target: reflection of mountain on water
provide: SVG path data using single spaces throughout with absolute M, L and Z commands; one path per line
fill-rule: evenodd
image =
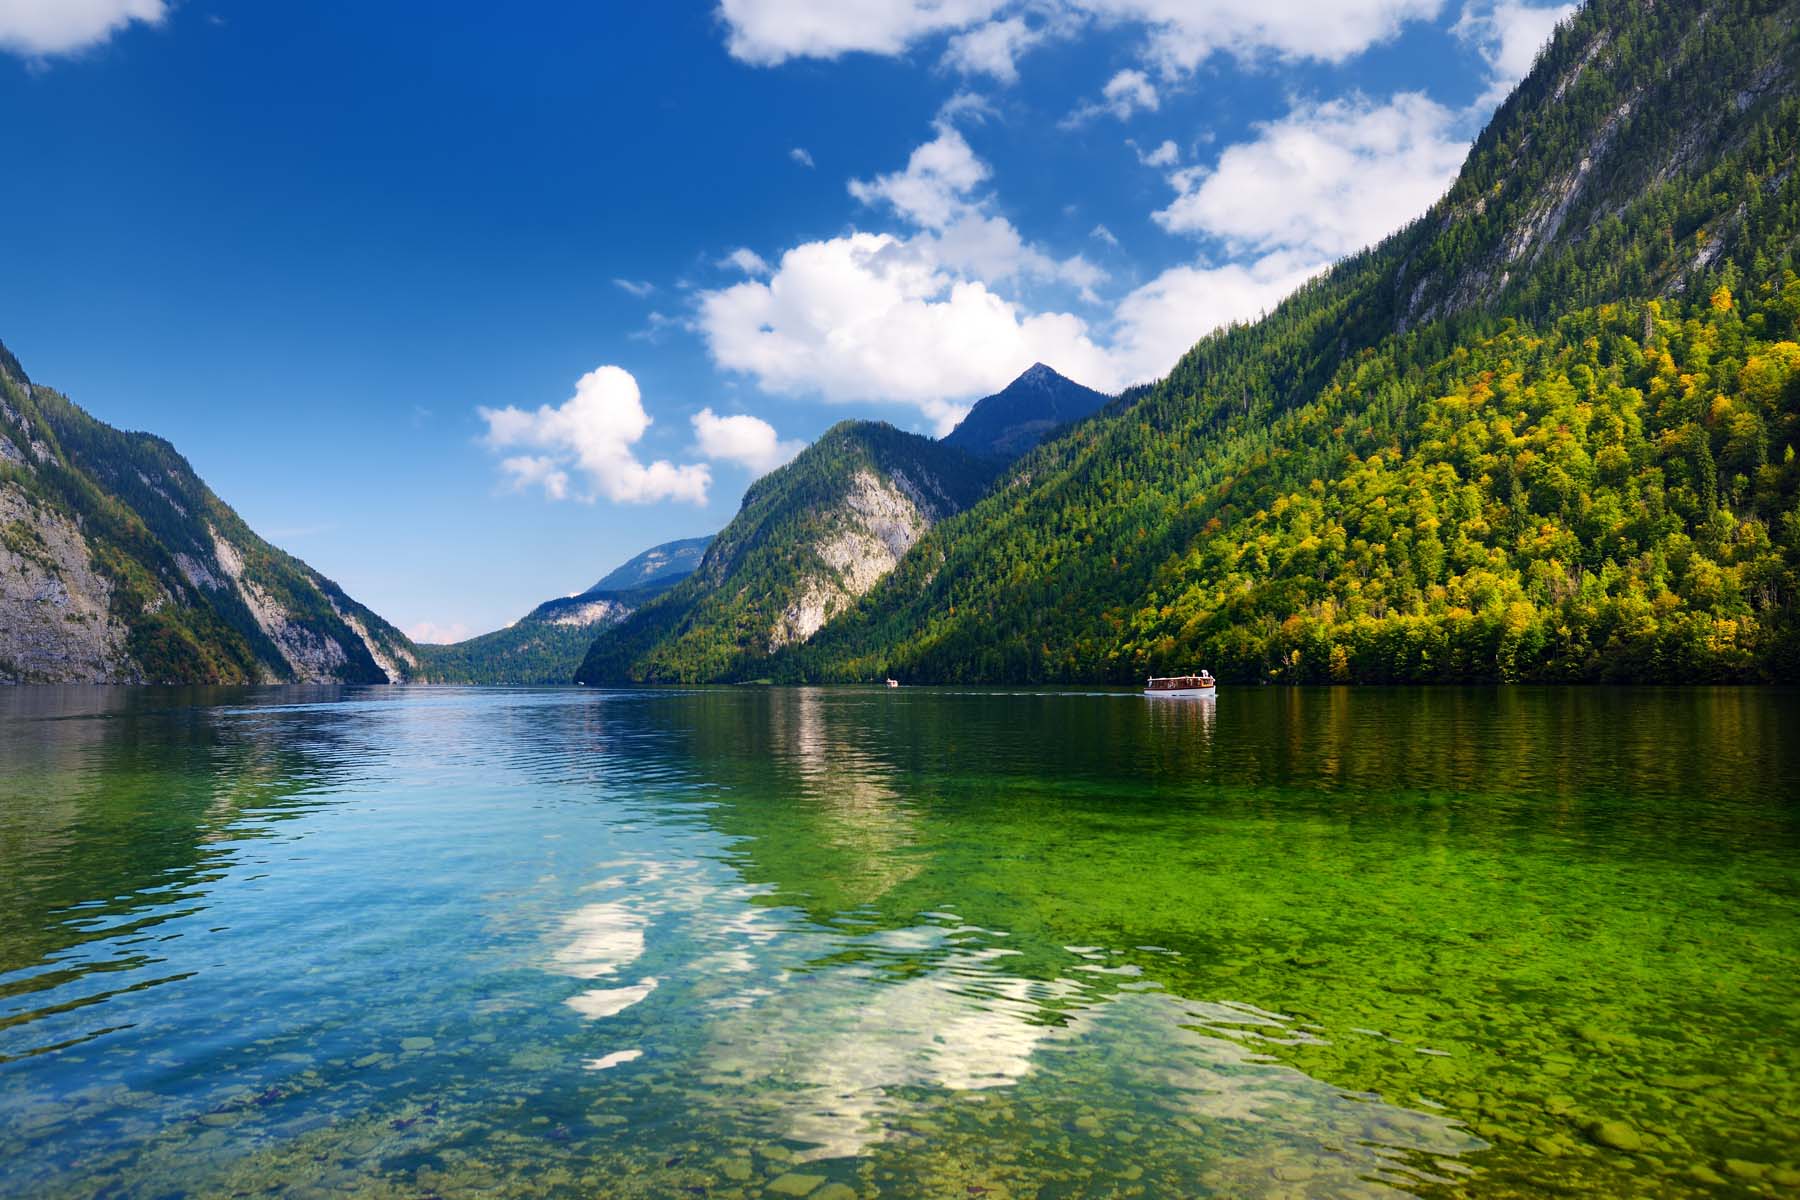
M 581 890 L 595 899 L 570 914 L 551 938 L 545 967 L 584 983 L 564 1004 L 595 1029 L 581 1065 L 597 1073 L 680 1055 L 675 1075 L 690 1126 L 748 1144 L 797 1146 L 796 1162 L 859 1161 L 869 1171 L 896 1170 L 915 1194 L 958 1194 L 976 1178 L 1040 1184 L 1072 1170 L 1082 1178 L 1141 1179 L 1151 1194 L 1277 1195 L 1285 1179 L 1310 1178 L 1335 1195 L 1388 1196 L 1465 1170 L 1457 1160 L 1483 1145 L 1449 1114 L 1404 1108 L 1318 1080 L 1282 1061 L 1281 1050 L 1319 1039 L 1293 1019 L 1247 1005 L 1173 997 L 1126 952 L 1088 946 L 1013 948 L 1009 931 L 973 925 L 948 912 L 927 913 L 906 928 L 850 915 L 824 926 L 788 908 L 755 908 L 756 890 L 730 884 L 705 860 L 610 862 L 607 875 Z M 1018 971 L 1029 956 L 1037 973 Z
M 1063 1143 L 1050 1157 L 1073 1165 L 1082 1153 L 1116 1153 L 1114 1134 L 1147 1139 L 1137 1167 L 1163 1188 L 1227 1187 L 1244 1196 L 1268 1190 L 1272 1163 L 1373 1195 L 1454 1169 L 1447 1163 L 1481 1145 L 1454 1120 L 1347 1094 L 1281 1061 L 1282 1049 L 1317 1039 L 1288 1018 L 1224 1000 L 1164 995 L 1178 952 L 1125 941 L 1116 949 L 1064 944 L 1117 923 L 1117 914 L 1062 912 L 1050 900 L 1071 881 L 1044 844 L 1045 800 L 1005 777 L 1015 755 L 986 756 L 981 722 L 945 721 L 939 704 L 899 705 L 880 693 L 802 691 L 682 696 L 689 754 L 718 785 L 707 822 L 730 836 L 745 886 L 723 884 L 710 861 L 621 863 L 582 890 L 593 899 L 567 917 L 547 948 L 549 969 L 587 982 L 565 1005 L 597 1026 L 590 1070 L 611 1070 L 658 1049 L 656 1005 L 700 1002 L 707 1072 L 695 1102 L 722 1105 L 815 1160 L 919 1155 L 918 1139 L 992 1156 L 992 1130 L 963 1101 L 986 1096 Z M 1211 704 L 1105 708 L 1123 754 L 1154 775 L 1211 736 Z M 1038 698 L 1046 739 L 1075 735 L 1055 698 Z M 1031 826 L 1010 846 L 1005 832 L 1019 821 Z M 970 758 L 994 774 L 962 775 Z
M 1311 691 L 1232 691 L 1202 710 L 1135 698 L 824 691 L 804 707 L 806 722 L 775 712 L 799 697 L 717 692 L 697 699 L 684 747 L 720 786 L 706 819 L 735 840 L 732 859 L 766 905 L 791 905 L 827 934 L 782 940 L 780 961 L 795 979 L 720 1026 L 721 1053 L 741 1081 L 764 1080 L 787 1101 L 777 1126 L 823 1153 L 904 1124 L 910 1090 L 945 1093 L 970 1028 L 1000 1062 L 1033 1064 L 1016 1081 L 964 1093 L 1029 1092 L 1076 1043 L 1102 1037 L 1114 1012 L 1162 1011 L 1169 1055 L 1210 1068 L 1220 1047 L 1181 1041 L 1182 1012 L 1243 1004 L 1289 1015 L 1293 1036 L 1257 1043 L 1258 1064 L 1378 1106 L 1379 1097 L 1425 1111 L 1393 1122 L 1471 1122 L 1511 1141 L 1483 1152 L 1482 1165 L 1520 1188 L 1547 1184 L 1582 1127 L 1558 1111 L 1618 1111 L 1621 1085 L 1607 1058 L 1568 1048 L 1571 1012 L 1604 1012 L 1605 1028 L 1634 1029 L 1634 1055 L 1668 1077 L 1712 1078 L 1722 1040 L 1704 1051 L 1665 1022 L 1691 994 L 1717 995 L 1706 953 L 1668 953 L 1679 941 L 1663 896 L 1641 887 L 1639 865 L 1676 852 L 1718 874 L 1684 874 L 1691 903 L 1747 912 L 1729 877 L 1755 848 L 1786 753 L 1770 741 L 1773 712 L 1746 695 Z M 881 795 L 877 828 L 898 828 L 907 871 L 866 889 L 882 864 L 841 827 L 858 809 L 808 758 L 854 765 Z M 1781 1027 L 1783 991 L 1761 986 L 1726 1000 L 1733 1029 Z M 1142 974 L 1099 978 L 1071 991 L 1070 942 L 1110 948 L 1108 966 Z M 910 944 L 946 909 L 968 928 L 949 948 Z M 1771 960 L 1779 915 L 1751 905 L 1774 942 L 1746 934 L 1734 952 Z M 1685 775 L 1669 768 L 1673 745 L 1717 746 Z
M 333 776 L 331 728 L 318 728 L 311 745 L 265 727 L 252 708 L 225 708 L 226 704 L 260 705 L 342 694 L 342 689 L 24 687 L 0 690 L 0 859 L 0 913 L 0 1062 L 106 1033 L 106 1021 L 81 1012 L 119 992 L 168 982 L 154 929 L 206 907 L 206 892 L 238 856 L 235 844 L 267 833 L 258 823 L 295 812 L 305 793 L 328 785 Z

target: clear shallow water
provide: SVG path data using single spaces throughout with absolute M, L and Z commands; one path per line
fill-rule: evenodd
M 0 1196 L 995 1196 L 1800 1195 L 1800 696 L 1780 691 L 1228 691 L 1213 705 L 1116 695 L 762 690 L 638 693 L 408 689 L 177 691 L 23 689 L 0 693 Z

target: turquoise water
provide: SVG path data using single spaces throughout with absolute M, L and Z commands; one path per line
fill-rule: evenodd
M 26 1196 L 760 1196 L 864 1197 L 1800 1195 L 1800 696 L 1772 690 L 1228 690 L 1212 704 L 1120 695 L 749 689 L 634 693 L 433 689 L 17 690 L 0 694 L 0 1194 Z

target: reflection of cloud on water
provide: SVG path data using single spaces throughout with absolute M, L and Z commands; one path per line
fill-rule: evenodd
M 611 1016 L 640 1002 L 656 989 L 659 982 L 656 977 L 647 977 L 635 985 L 617 988 L 591 989 L 567 999 L 564 1003 L 586 1018 L 593 1019 Z
M 708 1091 L 766 1108 L 771 1135 L 810 1145 L 799 1157 L 808 1160 L 859 1156 L 922 1125 L 919 1135 L 936 1141 L 936 1112 L 957 1094 L 1006 1092 L 1056 1129 L 1086 1104 L 1147 1123 L 1150 1137 L 1223 1171 L 1218 1182 L 1231 1195 L 1257 1195 L 1274 1188 L 1271 1164 L 1286 1163 L 1332 1191 L 1331 1180 L 1376 1196 L 1410 1185 L 1443 1162 L 1481 1147 L 1459 1126 L 1441 1117 L 1399 1108 L 1370 1095 L 1350 1095 L 1270 1058 L 1269 1046 L 1313 1038 L 1284 1017 L 1245 1005 L 1182 1000 L 1143 982 L 1075 975 L 1097 952 L 1071 956 L 1067 976 L 1044 980 L 1008 974 L 1017 953 L 1000 946 L 968 944 L 972 927 L 925 925 L 864 936 L 825 935 L 835 946 L 832 967 L 780 978 L 771 994 L 716 1019 Z M 930 967 L 925 973 L 884 971 L 882 952 Z
M 563 920 L 562 933 L 572 939 L 553 953 L 554 970 L 583 979 L 613 975 L 642 956 L 645 944 L 644 933 L 645 918 L 620 901 L 587 905 Z
M 637 1060 L 643 1053 L 640 1048 L 611 1053 L 600 1057 L 584 1060 L 582 1065 L 587 1071 L 603 1071 L 619 1065 Z
M 797 1091 L 781 1121 L 783 1137 L 812 1145 L 800 1158 L 812 1160 L 856 1155 L 884 1137 L 882 1117 L 908 1105 L 894 1089 L 928 1087 L 951 1091 L 974 1091 L 1011 1086 L 1030 1074 L 1039 1044 L 1066 1034 L 1063 1029 L 1031 1020 L 1042 1008 L 1032 993 L 1039 989 L 1061 990 L 1062 985 L 1009 980 L 993 995 L 975 998 L 962 991 L 960 982 L 949 975 L 934 975 L 886 987 L 877 984 L 865 1004 L 852 1000 L 839 1012 L 796 1014 L 790 1004 L 782 1004 L 776 1028 L 759 1030 L 755 1036 L 796 1070 Z M 807 1027 L 814 1021 L 828 1028 L 816 1030 Z
M 881 763 L 818 693 L 792 692 L 773 701 L 769 720 L 774 756 L 789 763 L 797 804 L 765 815 L 755 828 L 763 857 L 807 854 L 807 878 L 841 888 L 818 921 L 798 908 L 764 906 L 781 885 L 745 886 L 719 858 L 654 852 L 599 865 L 599 880 L 580 889 L 586 903 L 559 922 L 547 951 L 549 969 L 588 983 L 562 1003 L 602 1031 L 634 1030 L 646 1047 L 592 1046 L 581 1067 L 606 1073 L 653 1050 L 683 1057 L 686 1101 L 731 1128 L 749 1126 L 757 1139 L 802 1145 L 798 1160 L 899 1156 L 924 1185 L 936 1162 L 991 1155 L 1022 1180 L 1098 1162 L 1141 1164 L 1152 1194 L 1274 1195 L 1302 1180 L 1305 1194 L 1388 1197 L 1461 1171 L 1456 1160 L 1483 1145 L 1449 1118 L 1342 1091 L 1277 1059 L 1282 1047 L 1325 1040 L 1287 1016 L 1242 1004 L 1191 1001 L 1165 994 L 1143 972 L 1168 950 L 1083 946 L 1014 948 L 1006 931 L 978 928 L 951 911 L 923 913 L 906 927 L 859 916 L 858 901 L 881 896 L 921 870 L 913 815 Z M 1178 733 L 1211 737 L 1212 703 L 1184 701 L 1154 704 L 1151 719 Z

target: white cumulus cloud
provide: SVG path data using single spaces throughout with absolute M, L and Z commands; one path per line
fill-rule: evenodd
M 1114 387 L 1156 378 L 1166 374 L 1201 337 L 1224 325 L 1259 318 L 1329 263 L 1277 252 L 1250 262 L 1210 266 L 1177 266 L 1127 295 L 1116 307 L 1109 350 Z
M 967 208 L 966 196 L 990 176 L 990 168 L 976 156 L 959 130 L 947 123 L 939 123 L 936 137 L 914 149 L 904 170 L 881 175 L 872 180 L 851 180 L 847 187 L 853 196 L 867 205 L 886 203 L 905 219 L 928 228 L 942 228 Z
M 1049 362 L 1078 380 L 1104 379 L 1111 375 L 1105 354 L 1089 337 L 1085 321 L 1066 313 L 1030 313 L 990 290 L 986 284 L 941 268 L 929 244 L 885 234 L 857 233 L 798 246 L 786 252 L 769 281 L 748 281 L 700 296 L 699 326 L 717 365 L 751 375 L 763 390 L 778 394 L 816 394 L 830 401 L 907 404 L 916 407 L 944 433 L 960 419 L 967 401 L 995 391 L 1037 360 Z
M 1444 0 L 1216 0 L 1068 0 L 1071 4 L 1106 22 L 1141 24 L 1148 29 L 1148 56 L 1166 76 L 1183 75 L 1217 52 L 1252 61 L 1267 56 L 1340 62 L 1397 35 L 1407 21 L 1435 19 Z
M 488 427 L 485 442 L 496 451 L 520 451 L 502 459 L 500 466 L 516 488 L 541 487 L 549 498 L 609 499 L 615 502 L 642 503 L 673 499 L 705 504 L 711 470 L 704 464 L 677 465 L 664 460 L 644 464 L 632 450 L 653 422 L 644 408 L 636 379 L 622 368 L 604 365 L 580 377 L 573 395 L 560 406 L 543 405 L 533 411 L 514 407 L 478 410 Z M 587 489 L 576 491 L 577 479 L 586 481 Z
M 809 151 L 802 147 L 794 147 L 789 152 L 789 157 L 795 162 L 810 169 L 815 167 L 815 161 Z
M 1360 97 L 1299 106 L 1283 118 L 1260 126 L 1255 140 L 1227 147 L 1211 171 L 1180 171 L 1170 178 L 1179 196 L 1154 218 L 1168 230 L 1217 236 L 1240 253 L 1297 252 L 1316 260 L 1339 257 L 1373 243 L 1427 209 L 1448 188 L 1467 151 L 1458 114 L 1417 93 L 1401 93 L 1382 105 Z
M 930 38 L 948 36 L 947 64 L 1009 83 L 1016 76 L 1018 55 L 1047 36 L 1069 36 L 1083 24 L 1135 27 L 1144 31 L 1144 61 L 1169 78 L 1186 74 L 1217 52 L 1252 61 L 1267 57 L 1340 62 L 1393 37 L 1408 21 L 1436 19 L 1444 0 L 1136 0 L 721 0 L 718 10 L 732 55 L 757 65 L 775 65 L 797 57 L 834 58 L 853 52 L 895 56 Z
M 154 25 L 163 22 L 169 10 L 165 0 L 0 0 L 0 48 L 17 54 L 35 57 L 69 54 L 105 41 L 133 21 Z
M 1416 93 L 1376 102 L 1360 96 L 1301 104 L 1221 153 L 1211 167 L 1178 168 L 1180 147 L 1166 141 L 1139 155 L 1166 170 L 1176 198 L 1155 217 L 1165 228 L 1206 239 L 1207 258 L 1166 270 L 1098 312 L 1104 273 L 1079 255 L 1062 260 L 1027 239 L 996 210 L 991 171 L 957 128 L 940 118 L 932 138 L 911 153 L 904 168 L 849 184 L 853 196 L 905 226 L 898 232 L 855 231 L 794 246 L 772 263 L 770 273 L 699 294 L 694 324 L 718 368 L 745 374 L 767 394 L 816 396 L 830 402 L 911 406 L 941 433 L 955 424 L 970 401 L 997 390 L 1036 360 L 1106 391 L 1162 376 L 1197 341 L 1225 324 L 1255 319 L 1338 258 L 1377 240 L 1428 208 L 1450 182 L 1464 153 L 1463 127 L 1470 118 Z M 1043 303 L 1028 286 L 1045 282 L 1073 289 L 1087 305 L 1078 312 Z M 1155 93 L 1155 84 L 1140 71 L 1112 90 L 1136 107 Z M 1089 235 L 1105 246 L 1118 244 L 1103 224 Z M 756 431 L 766 446 L 779 442 L 770 428 Z
M 886 55 L 899 54 L 923 36 L 964 29 L 987 19 L 1006 6 L 1008 0 L 720 0 L 718 12 L 726 27 L 728 49 L 735 58 L 758 65 L 775 65 L 796 57 L 834 58 L 853 51 Z
M 1109 114 L 1122 121 L 1127 120 L 1137 111 L 1156 111 L 1160 106 L 1160 96 L 1155 85 L 1142 70 L 1126 69 L 1118 72 L 1103 86 L 1100 99 L 1080 106 L 1062 123 L 1066 126 L 1076 126 L 1101 115 Z
M 1138 156 L 1140 162 L 1144 165 L 1157 168 L 1175 166 L 1180 160 L 1180 150 L 1173 140 L 1165 140 L 1148 153 L 1138 148 L 1135 142 L 1128 141 Z
M 772 425 L 762 419 L 746 414 L 719 416 L 709 406 L 691 417 L 697 449 L 707 459 L 736 462 L 761 475 L 791 460 L 805 448 L 805 442 L 798 440 L 780 440 Z
M 985 74 L 1004 84 L 1015 83 L 1018 77 L 1017 58 L 1048 36 L 1044 29 L 1029 27 L 1021 17 L 1014 16 L 980 26 L 951 38 L 945 53 L 945 63 L 965 74 Z
M 1490 85 L 1480 104 L 1497 104 L 1527 74 L 1558 25 L 1572 16 L 1576 9 L 1574 4 L 1536 6 L 1513 0 L 1501 0 L 1497 3 L 1467 3 L 1454 29 L 1459 38 L 1478 47 L 1491 71 Z
M 890 207 L 903 221 L 931 232 L 908 243 L 914 252 L 928 256 L 932 265 L 992 282 L 1024 277 L 1064 282 L 1089 295 L 1105 273 L 1079 255 L 1059 261 L 1026 241 L 1010 221 L 985 211 L 991 200 L 975 190 L 992 175 L 989 166 L 976 156 L 961 133 L 945 120 L 937 122 L 935 138 L 912 151 L 906 168 L 868 181 L 852 180 L 848 185 L 852 195 L 867 205 Z

